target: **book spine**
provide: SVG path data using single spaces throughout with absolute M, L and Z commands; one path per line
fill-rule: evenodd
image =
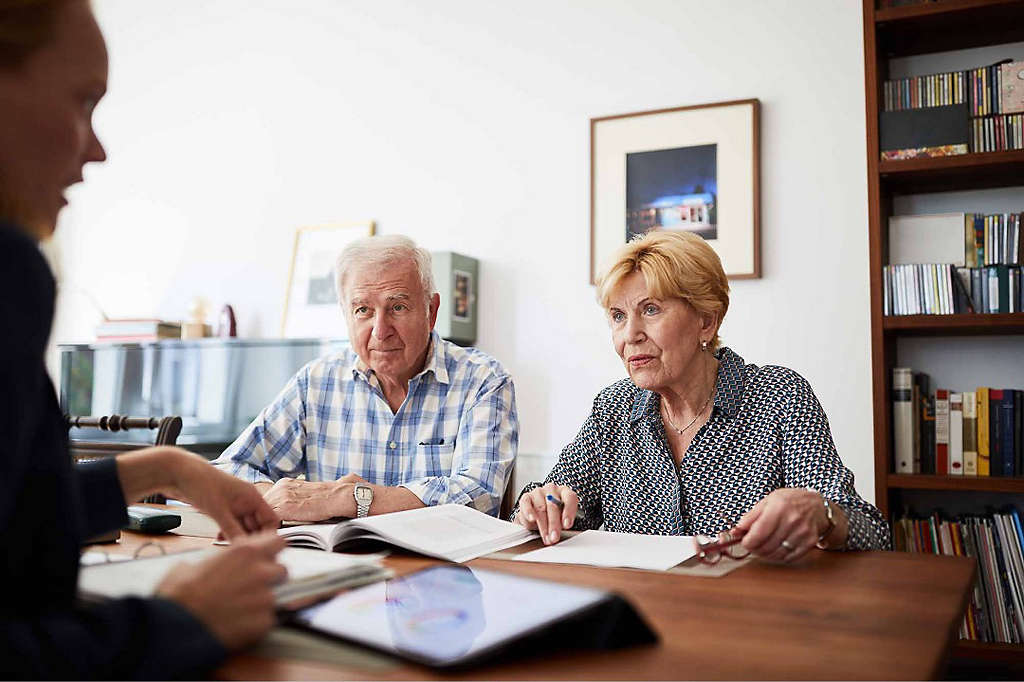
M 1004 264 L 996 265 L 996 272 L 998 291 L 998 307 L 997 312 L 1002 313 L 1009 313 L 1009 273 L 1008 266 Z
M 975 392 L 966 392 L 962 394 L 963 408 L 963 471 L 964 475 L 976 476 L 978 472 L 977 451 L 977 397 Z
M 940 476 L 949 475 L 950 404 L 949 399 L 949 391 L 945 389 L 937 389 L 935 395 L 935 426 L 936 440 L 934 458 L 936 465 L 935 473 Z
M 1002 458 L 1002 474 L 1006 477 L 1011 477 L 1015 475 L 1016 454 L 1014 448 L 1015 417 L 1014 412 L 1014 389 L 1003 389 L 1003 398 L 1000 404 L 999 428 L 1000 432 L 1000 454 Z
M 950 475 L 964 475 L 964 441 L 963 436 L 964 426 L 963 403 L 963 393 L 953 392 L 949 396 L 949 462 L 948 469 Z
M 964 231 L 965 253 L 965 267 L 976 267 L 975 233 L 973 224 L 974 218 L 972 213 L 964 213 Z
M 978 470 L 978 476 L 990 476 L 989 421 L 989 388 L 980 386 L 976 391 L 977 407 L 977 436 Z
M 912 388 L 912 372 L 910 368 L 893 368 L 893 395 L 894 472 L 902 474 L 909 474 L 914 473 Z
M 1014 390 L 1014 442 L 1015 464 L 1015 471 L 1017 475 L 1024 475 L 1024 391 L 1020 390 Z
M 1003 398 L 1003 391 L 999 389 L 989 389 L 989 439 L 990 461 L 990 476 L 999 477 L 1003 476 L 1004 466 L 1002 459 L 1000 418 L 1001 414 L 1000 408 Z

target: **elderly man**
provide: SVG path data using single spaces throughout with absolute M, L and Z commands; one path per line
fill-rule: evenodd
M 267 501 L 284 520 L 316 521 L 338 516 L 355 517 L 447 503 L 466 504 L 496 516 L 519 441 L 513 382 L 501 364 L 478 350 L 461 348 L 440 338 L 433 330 L 440 300 L 433 283 L 430 254 L 404 236 L 377 236 L 360 240 L 346 247 L 336 262 L 337 289 L 349 333 L 350 350 L 318 359 L 303 367 L 214 464 L 261 487 Z

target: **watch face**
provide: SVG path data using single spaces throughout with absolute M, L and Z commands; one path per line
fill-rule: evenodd
M 359 485 L 355 488 L 354 495 L 357 501 L 368 503 L 372 501 L 373 497 L 373 491 L 371 487 Z

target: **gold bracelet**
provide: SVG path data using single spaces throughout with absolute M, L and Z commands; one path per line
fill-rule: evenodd
M 816 543 L 816 547 L 823 550 L 828 549 L 827 539 L 835 529 L 836 525 L 834 517 L 834 512 L 831 504 L 829 500 L 823 496 L 822 497 L 823 503 L 826 515 L 826 518 L 828 525 L 827 529 L 820 535 Z

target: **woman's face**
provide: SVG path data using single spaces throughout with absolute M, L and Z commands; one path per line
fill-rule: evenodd
M 105 160 L 105 153 L 92 128 L 92 111 L 106 90 L 107 55 L 102 36 L 86 0 L 73 0 L 62 5 L 57 14 L 54 40 L 30 55 L 24 63 L 15 69 L 0 69 L 0 171 L 0 217 L 15 220 L 40 240 L 53 233 L 60 209 L 67 203 L 63 193 L 68 187 L 82 180 L 82 169 L 87 162 Z
M 701 377 L 700 373 L 705 364 L 700 361 L 700 341 L 713 338 L 715 319 L 711 316 L 703 316 L 685 301 L 678 299 L 661 300 L 651 296 L 642 272 L 633 272 L 621 281 L 610 297 L 608 314 L 615 350 L 622 360 L 632 381 L 640 388 L 661 392 L 665 389 L 679 389 Z

